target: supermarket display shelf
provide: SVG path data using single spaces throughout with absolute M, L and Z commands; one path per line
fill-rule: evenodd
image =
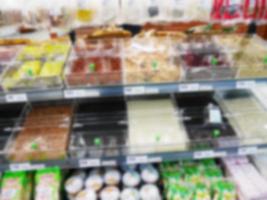
M 6 162 L 0 164 L 0 172 L 7 171 L 30 171 L 44 168 L 49 167 L 57 166 L 63 169 L 74 169 L 96 167 L 118 166 L 121 165 L 130 165 L 150 163 L 156 163 L 172 161 L 187 160 L 193 160 L 212 158 L 218 158 L 234 156 L 241 156 L 258 154 L 267 153 L 267 144 L 261 144 L 259 145 L 251 145 L 235 147 L 216 148 L 205 150 L 188 151 L 172 152 L 156 153 L 119 156 L 95 158 L 85 158 L 75 159 L 71 158 L 59 160 L 39 161 L 28 162 L 18 163 L 10 163 Z
M 106 86 L 84 87 L 69 89 L 51 89 L 43 90 L 27 91 L 9 92 L 0 94 L 0 103 L 30 102 L 34 102 L 51 100 L 74 99 L 93 97 L 125 96 L 146 95 L 157 94 L 180 93 L 187 92 L 210 91 L 216 90 L 237 89 L 247 89 L 252 88 L 257 85 L 267 84 L 267 78 L 259 78 L 255 79 L 224 80 L 210 81 L 179 82 L 165 83 L 145 84 L 141 84 L 118 86 Z

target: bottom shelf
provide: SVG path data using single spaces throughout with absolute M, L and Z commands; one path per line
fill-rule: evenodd
M 267 156 L 257 156 L 249 158 L 244 156 L 221 159 L 210 159 L 195 161 L 191 160 L 187 160 L 175 162 L 165 162 L 157 164 L 126 165 L 118 167 L 89 168 L 81 170 L 63 170 L 57 167 L 38 170 L 34 172 L 6 172 L 2 175 L 0 195 L 0 199 L 17 200 L 28 200 L 32 199 L 39 200 L 106 200 L 189 200 L 236 200 L 267 199 Z

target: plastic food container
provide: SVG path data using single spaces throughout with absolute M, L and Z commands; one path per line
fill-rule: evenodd
M 183 125 L 177 117 L 176 110 L 171 99 L 167 96 L 163 95 L 157 95 L 159 96 L 148 97 L 144 97 L 132 98 L 127 101 L 128 110 L 129 132 L 129 144 L 131 153 L 149 153 L 164 152 L 179 151 L 183 150 L 187 148 L 187 143 L 188 139 Z
M 153 165 L 144 165 L 146 166 L 141 166 L 141 174 L 142 180 L 146 183 L 154 184 L 158 181 L 159 177 L 159 173 Z
M 140 36 L 131 40 L 132 41 L 125 42 L 124 72 L 125 80 L 127 84 L 146 83 L 174 82 L 180 80 L 183 76 L 182 72 L 181 63 L 175 62 L 169 54 L 170 48 L 169 42 L 168 38 L 164 37 L 156 37 L 148 36 L 150 37 L 144 36 Z
M 127 188 L 123 190 L 121 194 L 121 200 L 140 200 L 140 194 L 138 190 L 134 188 Z
M 210 80 L 227 79 L 231 79 L 235 78 L 237 69 L 233 67 L 232 61 L 231 54 L 223 51 L 221 47 L 216 44 L 212 39 L 210 42 L 206 41 L 197 41 L 197 43 L 192 42 L 180 44 L 177 48 L 177 52 L 180 56 L 182 61 L 185 72 L 185 80 Z
M 107 169 L 106 170 L 104 176 L 105 183 L 108 185 L 118 185 L 120 182 L 121 177 L 121 173 L 118 171 L 120 170 L 109 168 Z
M 96 192 L 100 190 L 102 188 L 104 181 L 103 182 L 103 178 L 100 174 L 94 173 L 96 174 L 90 174 L 88 178 L 87 178 L 85 182 L 86 188 L 90 188 Z
M 90 41 L 83 42 L 74 48 L 72 52 L 66 68 L 64 73 L 66 85 L 69 87 L 90 86 L 107 85 L 118 85 L 122 83 L 122 57 L 120 51 L 120 42 L 113 40 L 88 40 Z
M 88 188 L 78 193 L 75 199 L 76 200 L 89 200 L 87 199 L 93 200 L 97 200 L 97 196 L 95 192 L 91 189 Z
M 139 173 L 133 170 L 129 170 L 125 172 L 123 176 L 123 184 L 127 187 L 134 187 L 138 186 L 141 180 Z
M 216 101 L 214 97 L 214 93 L 210 92 L 203 93 L 195 94 L 192 93 L 176 95 L 176 104 L 178 109 L 183 111 L 181 113 L 184 124 L 191 142 L 191 148 L 203 149 L 213 147 L 219 145 L 223 145 L 220 141 L 224 140 L 227 141 L 235 141 L 235 133 L 228 121 L 224 116 L 223 112 Z M 199 101 L 195 101 L 195 97 L 199 99 Z M 228 145 L 231 145 L 229 142 Z
M 81 101 L 77 103 L 77 107 L 74 119 L 74 122 L 72 131 L 71 142 L 69 148 L 70 154 L 74 157 L 82 157 L 86 155 L 93 156 L 99 156 L 103 155 L 110 156 L 115 156 L 121 153 L 121 147 L 125 146 L 126 142 L 127 132 L 127 124 L 125 123 L 127 120 L 126 111 L 126 107 L 124 99 L 120 98 L 111 98 L 107 99 L 101 99 L 86 101 Z M 88 147 L 87 149 L 84 147 Z
M 53 88 L 59 88 L 63 87 L 63 81 L 61 77 L 63 71 L 64 65 L 64 61 L 52 61 L 42 62 L 38 60 L 32 61 L 27 61 L 23 63 L 17 63 L 10 65 L 4 73 L 2 79 L 2 85 L 6 91 L 16 91 L 21 90 L 25 91 L 32 90 L 39 90 Z
M 141 197 L 142 200 L 152 200 L 150 199 L 156 200 L 160 200 L 162 199 L 160 193 L 160 192 L 157 186 L 156 185 L 149 184 L 142 186 L 142 187 L 140 191 Z
M 111 186 L 104 188 L 101 192 L 100 194 L 101 200 L 119 200 L 120 194 L 120 192 L 118 188 L 113 186 Z
M 57 105 L 43 106 L 34 106 L 32 110 L 28 113 L 23 122 L 17 125 L 19 127 L 23 127 L 23 129 L 19 129 L 15 133 L 15 137 L 10 146 L 8 150 L 8 155 L 10 160 L 18 162 L 30 161 L 35 160 L 43 160 L 64 159 L 67 153 L 66 150 L 68 142 L 70 125 L 70 120 L 72 113 L 72 107 L 68 105 Z

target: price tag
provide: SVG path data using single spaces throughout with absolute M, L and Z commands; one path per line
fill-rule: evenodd
M 182 92 L 188 92 L 199 91 L 200 87 L 198 83 L 193 83 L 191 84 L 183 84 L 179 85 L 179 91 Z
M 160 157 L 149 157 L 148 160 L 149 163 L 161 163 L 162 162 L 162 158 Z
M 213 91 L 213 86 L 211 85 L 200 85 L 199 87 L 199 91 Z
M 64 96 L 66 99 L 77 98 L 94 97 L 99 97 L 100 95 L 100 91 L 98 90 L 81 90 L 75 89 L 77 90 L 65 90 L 64 92 Z
M 240 147 L 238 150 L 238 155 L 251 155 L 259 153 L 258 152 L 258 147 Z
M 102 161 L 101 167 L 102 166 L 117 166 L 117 164 L 116 160 L 109 160 L 107 161 Z
M 83 159 L 79 161 L 79 165 L 81 168 L 92 167 L 97 167 L 101 166 L 101 163 L 99 159 Z
M 27 95 L 25 93 L 21 93 L 19 94 L 7 94 L 6 97 L 6 102 L 10 102 L 10 103 L 14 102 L 12 103 L 19 102 L 24 102 L 28 101 Z
M 36 170 L 45 168 L 45 165 L 43 164 L 35 164 L 25 163 L 21 163 L 19 164 L 10 164 L 10 170 L 13 171 L 25 171 Z
M 238 81 L 236 84 L 236 88 L 241 89 L 248 89 L 252 88 L 256 86 L 256 82 L 254 81 Z
M 148 163 L 148 157 L 146 156 L 131 156 L 126 158 L 128 159 L 126 160 L 127 164 L 137 164 L 144 163 Z
M 146 88 L 145 91 L 146 94 L 159 94 L 159 89 L 157 88 Z
M 199 159 L 208 158 L 212 158 L 216 157 L 216 155 L 214 151 L 212 150 L 208 150 L 206 151 L 199 151 L 194 153 L 194 159 Z
M 127 95 L 138 95 L 145 94 L 145 87 L 141 86 L 136 86 L 134 87 L 126 87 L 124 90 L 124 94 Z

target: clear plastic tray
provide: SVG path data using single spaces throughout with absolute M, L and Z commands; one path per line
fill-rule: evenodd
M 242 144 L 246 145 L 261 144 L 266 143 L 267 139 L 266 135 L 267 113 L 263 106 L 261 104 L 250 91 L 241 90 L 239 91 L 217 92 L 216 95 L 217 100 L 225 114 L 229 122 L 235 131 Z
M 122 84 L 122 58 L 120 54 L 106 53 L 108 54 L 93 53 L 91 54 L 87 53 L 83 56 L 76 56 L 74 52 L 73 52 L 69 60 L 64 72 L 64 77 L 67 87 L 91 86 L 106 85 L 118 85 Z
M 11 141 L 7 150 L 7 155 L 9 160 L 17 162 L 31 161 L 34 160 L 45 160 L 62 159 L 66 158 L 67 154 L 67 147 L 69 135 L 72 112 L 73 112 L 72 107 L 67 104 L 65 105 L 52 105 L 48 106 L 38 105 L 32 108 L 28 106 L 28 110 L 23 117 L 20 123 L 16 127 L 12 141 Z
M 191 148 L 196 149 L 205 149 L 210 148 L 223 147 L 225 143 L 231 141 L 233 145 L 238 145 L 238 140 L 233 130 L 224 114 L 220 109 L 218 105 L 213 96 L 213 92 L 207 92 L 205 93 L 194 94 L 192 93 L 184 94 L 180 94 L 175 95 L 175 102 L 179 109 L 180 114 L 190 139 L 191 143 Z M 210 105 L 214 106 L 217 109 L 219 109 L 219 116 L 215 116 L 209 108 Z M 218 120 L 218 124 L 213 121 L 210 120 Z M 221 123 L 220 119 L 216 119 L 221 117 Z M 225 145 L 229 146 L 229 143 Z M 197 97 L 198 101 L 195 100 Z
M 61 77 L 63 72 L 64 66 L 65 65 L 64 61 L 49 61 L 43 62 L 38 60 L 36 61 L 27 61 L 23 63 L 19 62 L 14 63 L 10 64 L 4 72 L 2 78 L 1 82 L 3 87 L 6 91 L 20 91 L 37 90 L 41 90 L 55 88 L 63 88 L 63 81 Z

